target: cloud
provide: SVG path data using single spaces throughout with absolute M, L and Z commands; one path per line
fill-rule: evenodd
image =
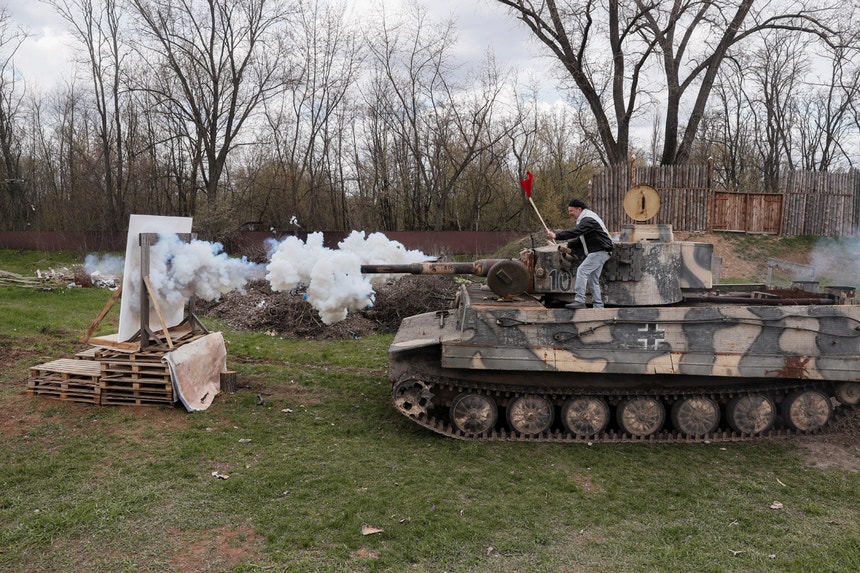
M 36 0 L 8 0 L 6 3 L 12 26 L 22 28 L 28 32 L 29 36 L 23 43 L 15 55 L 14 63 L 21 77 L 36 91 L 49 91 L 68 78 L 74 67 L 69 64 L 74 60 L 74 38 L 67 30 L 67 22 L 49 6 Z

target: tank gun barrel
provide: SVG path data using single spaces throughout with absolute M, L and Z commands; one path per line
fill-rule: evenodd
M 390 264 L 367 264 L 361 266 L 361 273 L 366 274 L 398 274 L 431 275 L 440 274 L 444 275 L 455 274 L 469 274 L 477 276 L 486 277 L 493 265 L 501 261 L 501 259 L 483 259 L 478 261 L 468 262 L 437 262 Z

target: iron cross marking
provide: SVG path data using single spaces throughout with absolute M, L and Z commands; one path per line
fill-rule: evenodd
M 658 341 L 665 341 L 665 329 L 660 329 L 658 323 L 648 323 L 642 328 L 636 329 L 641 333 L 641 337 L 637 341 L 641 343 L 643 348 L 647 350 L 649 349 L 654 350 L 658 349 Z

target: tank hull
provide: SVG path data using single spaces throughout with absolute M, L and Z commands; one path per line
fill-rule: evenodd
M 736 304 L 690 301 L 668 306 L 570 309 L 550 308 L 531 296 L 498 297 L 480 288 L 462 286 L 454 309 L 405 318 L 389 350 L 394 399 L 399 410 L 417 422 L 454 437 L 483 438 L 502 435 L 529 440 L 554 436 L 564 439 L 627 437 L 716 439 L 718 434 L 734 439 L 747 435 L 768 435 L 786 428 L 790 431 L 822 431 L 833 415 L 824 400 L 839 407 L 837 396 L 853 395 L 860 379 L 860 306 L 849 304 Z M 596 417 L 608 424 L 598 432 L 583 434 L 570 416 L 581 398 L 600 411 Z M 463 396 L 474 398 L 475 410 L 465 410 L 469 415 L 495 409 L 492 422 L 471 426 L 457 418 Z M 657 416 L 662 409 L 663 421 L 643 428 L 624 422 L 632 403 Z M 531 425 L 510 415 L 521 410 L 553 419 L 549 424 Z M 686 408 L 693 408 L 694 418 L 706 417 L 705 431 L 677 416 Z M 741 399 L 766 401 L 760 408 L 737 402 Z M 765 416 L 765 424 L 747 423 L 745 417 Z M 808 405 L 809 412 L 798 413 L 797 401 Z

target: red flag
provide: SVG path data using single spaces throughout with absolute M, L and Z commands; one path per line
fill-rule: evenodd
M 521 180 L 520 183 L 527 197 L 531 198 L 532 189 L 533 175 L 530 171 L 527 171 L 527 177 L 525 180 Z

